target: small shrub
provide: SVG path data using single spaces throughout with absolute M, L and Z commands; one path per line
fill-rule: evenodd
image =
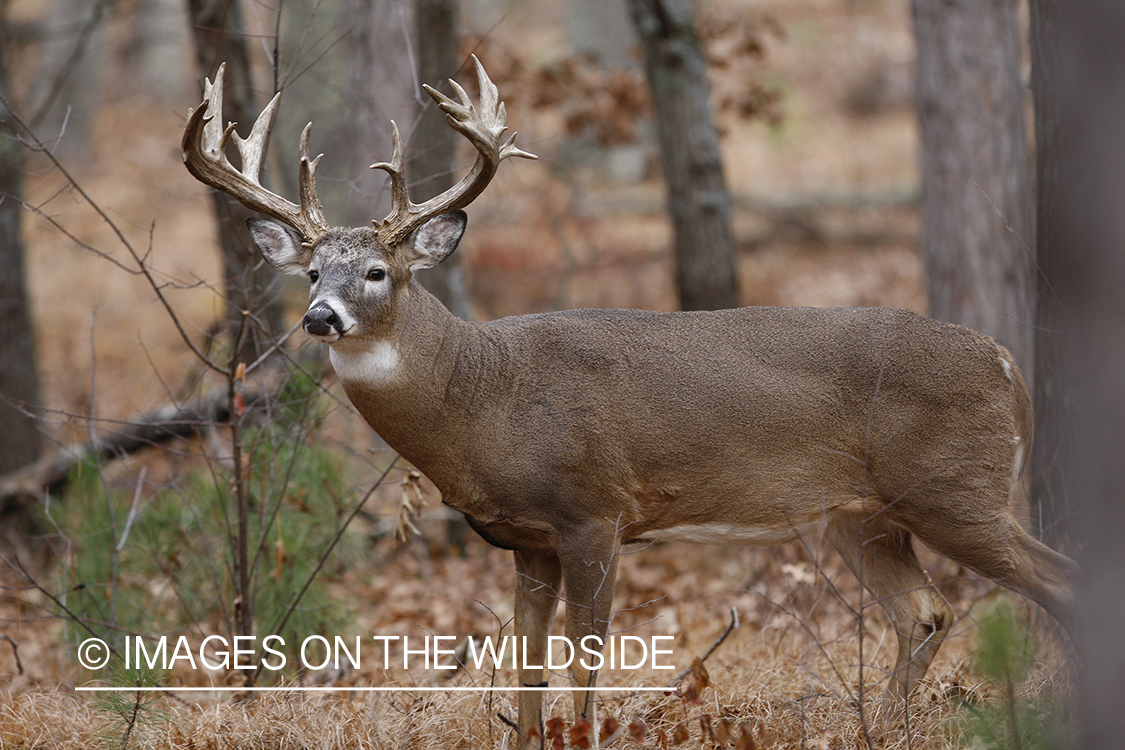
M 240 497 L 247 528 L 244 556 L 248 562 L 254 631 L 259 636 L 279 634 L 291 650 L 308 634 L 337 631 L 345 625 L 345 608 L 329 599 L 323 577 L 341 569 L 358 552 L 361 541 L 346 534 L 336 540 L 355 500 L 344 482 L 338 459 L 310 438 L 310 426 L 320 422 L 315 381 L 302 374 L 290 379 L 271 403 L 268 416 L 241 430 L 241 477 L 226 460 L 209 456 L 196 472 L 151 494 L 139 480 L 136 492 L 112 486 L 99 466 L 86 464 L 76 471 L 64 500 L 44 508 L 59 561 L 57 613 L 67 621 L 67 639 L 75 646 L 94 631 L 120 655 L 127 635 L 167 636 L 173 641 L 183 635 L 196 642 L 211 634 L 237 635 L 241 600 L 235 584 L 235 558 L 240 538 L 237 532 Z
M 1004 697 L 1002 704 L 994 706 L 964 705 L 961 727 L 963 746 L 977 750 L 1060 750 L 1071 746 L 1073 730 L 1070 708 L 1056 695 L 1027 698 L 1018 697 L 1018 688 L 1028 677 L 1037 660 L 1038 645 L 1030 628 L 1014 616 L 1010 608 L 998 607 L 980 620 L 979 641 L 973 656 L 974 667 L 981 676 L 1000 687 Z

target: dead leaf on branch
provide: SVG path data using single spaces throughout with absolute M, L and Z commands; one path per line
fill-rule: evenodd
M 422 474 L 415 470 L 410 470 L 402 483 L 400 503 L 396 514 L 395 537 L 402 542 L 406 542 L 415 534 L 421 534 L 414 521 L 419 516 L 421 508 L 425 501 L 424 492 L 421 485 Z

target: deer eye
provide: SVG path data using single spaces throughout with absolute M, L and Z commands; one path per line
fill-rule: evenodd
M 314 270 L 308 270 L 308 274 L 311 283 L 316 283 L 319 277 L 318 271 Z
M 366 277 L 368 281 L 378 282 L 383 280 L 386 276 L 386 270 L 382 268 L 373 268 L 368 272 Z

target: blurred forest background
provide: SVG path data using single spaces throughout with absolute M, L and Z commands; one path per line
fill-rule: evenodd
M 276 91 L 283 95 L 264 172 L 268 188 L 295 198 L 298 135 L 310 120 L 320 196 L 331 224 L 358 225 L 383 216 L 389 203 L 384 175 L 367 167 L 391 157 L 390 120 L 403 131 L 415 201 L 439 191 L 472 161 L 419 87 L 455 78 L 476 97 L 469 55 L 478 55 L 497 86 L 521 145 L 541 159 L 507 164 L 475 205 L 455 262 L 424 280 L 458 315 L 476 319 L 575 307 L 703 308 L 735 305 L 900 306 L 984 330 L 1012 349 L 1036 391 L 1041 430 L 1030 522 L 1054 544 L 1068 543 L 1063 398 L 1054 315 L 1067 292 L 1043 291 L 1044 245 L 1056 214 L 1043 208 L 1053 162 L 1033 157 L 1066 96 L 1049 75 L 1058 20 L 1053 3 L 856 0 L 618 0 L 285 0 L 3 0 L 0 45 L 3 141 L 0 214 L 0 491 L 6 568 L 0 672 L 7 681 L 0 734 L 76 706 L 43 689 L 90 679 L 71 659 L 71 646 L 87 635 L 190 633 L 308 632 L 357 620 L 368 633 L 427 628 L 486 633 L 510 612 L 510 561 L 447 518 L 432 494 L 351 411 L 319 349 L 293 330 L 305 309 L 304 283 L 278 278 L 261 263 L 242 228 L 245 210 L 194 181 L 180 162 L 182 126 L 220 62 L 227 62 L 226 114 L 243 134 Z M 760 716 L 755 737 L 848 748 L 872 743 L 862 704 L 890 657 L 881 616 L 850 605 L 859 588 L 837 578 L 843 568 L 807 543 L 776 551 L 645 551 L 620 585 L 627 603 L 662 597 L 660 627 L 698 653 L 722 630 L 731 605 L 754 630 L 707 685 L 723 691 L 713 706 L 628 704 L 654 726 L 701 720 Z M 939 709 L 905 746 L 949 747 L 990 732 L 952 717 L 961 697 L 1016 699 L 1013 687 L 970 676 L 971 639 L 950 640 L 925 700 Z M 390 736 L 427 746 L 415 710 L 464 719 L 464 737 L 498 742 L 497 708 L 449 700 L 439 706 L 395 703 L 374 709 Z M 118 744 L 179 745 L 165 721 L 142 730 L 140 697 L 59 729 L 52 742 L 82 746 L 84 721 Z M 1020 688 L 1033 716 L 1056 715 L 1035 701 L 1069 695 L 1071 674 L 1047 633 L 1052 658 Z M 932 570 L 959 611 L 994 599 L 993 589 L 931 558 Z M 654 65 L 695 55 L 694 102 L 669 102 Z M 328 684 L 371 684 L 413 676 L 361 675 L 295 677 Z M 761 659 L 784 680 L 747 697 Z M 852 654 L 855 623 L 874 632 L 874 652 Z M 676 169 L 677 143 L 702 149 Z M 832 596 L 813 593 L 821 576 L 832 582 Z

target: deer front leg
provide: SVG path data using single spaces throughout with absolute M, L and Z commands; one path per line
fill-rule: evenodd
M 518 645 L 525 649 L 520 661 L 519 680 L 521 686 L 536 686 L 544 683 L 545 677 L 542 666 L 546 664 L 548 637 L 558 600 L 561 575 L 560 561 L 556 555 L 515 551 L 516 582 L 515 599 L 515 632 Z M 542 738 L 542 694 L 537 691 L 521 691 L 518 700 L 518 724 L 521 735 L 516 745 L 521 748 L 527 747 L 526 738 L 531 728 L 535 727 Z
M 611 526 L 604 529 L 586 530 L 567 548 L 560 549 L 566 592 L 566 636 L 577 651 L 570 669 L 573 687 L 596 687 L 597 670 L 588 668 L 584 664 L 594 667 L 599 666 L 599 660 L 583 650 L 583 639 L 591 635 L 597 637 L 598 641 L 586 641 L 589 649 L 599 651 L 605 642 L 610 622 L 619 548 L 616 529 Z M 574 691 L 575 719 L 592 717 L 590 710 L 594 692 Z

